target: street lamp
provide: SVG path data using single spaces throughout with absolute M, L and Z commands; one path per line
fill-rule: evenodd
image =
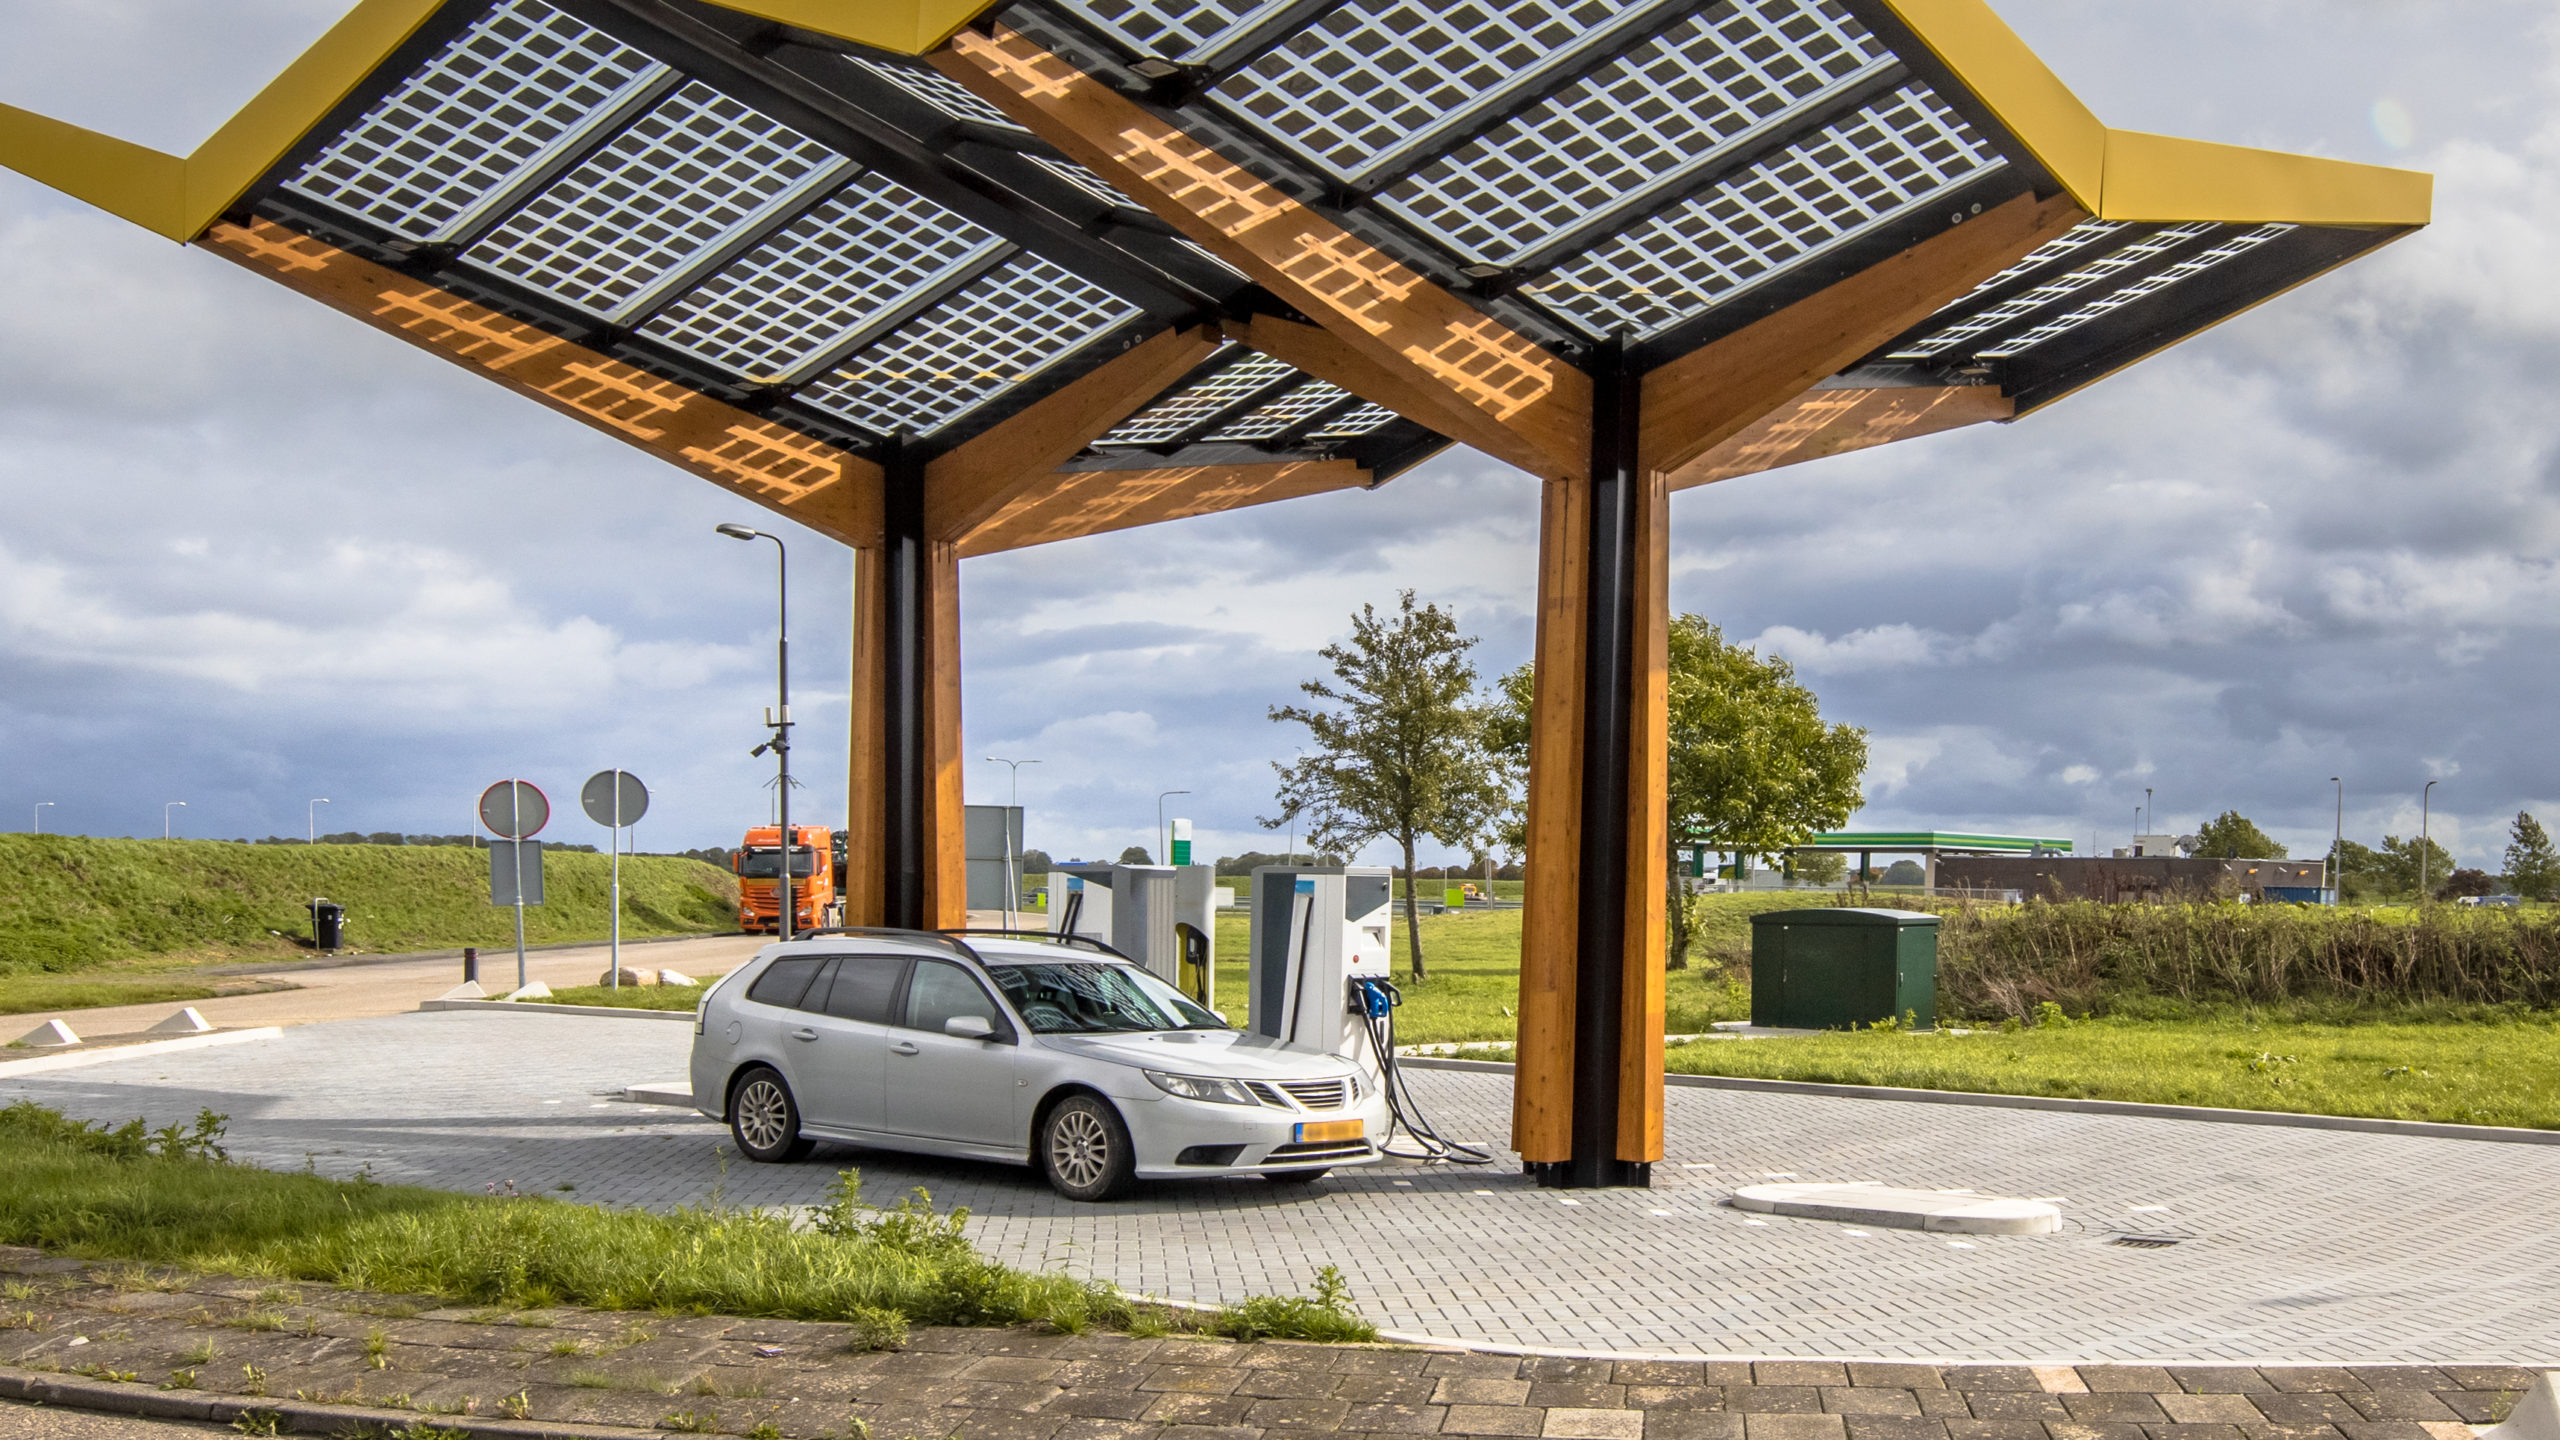
M 307 829 L 306 845 L 316 845 L 316 805 L 323 803 L 333 803 L 328 799 L 323 797 L 310 800 L 306 807 Z
M 1012 759 L 989 756 L 985 759 L 990 763 L 1006 763 L 1010 768 L 1010 799 L 1008 811 L 1004 819 L 1007 885 L 1004 926 L 1008 934 L 1012 930 L 1016 905 L 1019 897 L 1019 874 L 1012 815 L 1019 810 L 1018 789 L 1019 770 L 1022 765 L 1042 763 L 1036 759 Z
M 791 871 L 796 844 L 790 821 L 789 727 L 787 637 L 787 548 L 780 537 L 732 522 L 715 526 L 716 533 L 745 542 L 760 538 L 771 540 L 777 547 L 778 633 L 777 646 L 778 710 L 766 718 L 774 736 L 751 752 L 751 759 L 771 750 L 777 758 L 777 815 L 780 839 L 778 940 L 790 942 L 794 915 Z
M 2336 827 L 2331 855 L 2331 872 L 2332 905 L 2342 904 L 2343 856 L 2343 785 L 2340 777 L 2330 777 L 2338 787 L 2336 802 Z
M 2422 790 L 2422 828 L 2419 855 L 2421 867 L 2418 901 L 2422 906 L 2429 897 L 2429 886 L 2428 875 L 2431 844 L 2429 837 L 2429 804 L 2432 788 L 2440 780 L 2429 780 Z
M 164 803 L 164 841 L 171 839 L 171 822 L 170 811 L 174 808 L 184 808 L 187 802 L 180 801 Z
M 55 805 L 56 802 L 36 802 L 34 809 L 34 833 L 41 835 L 41 810 Z
M 2157 830 L 2156 810 L 2153 803 L 2153 791 L 2152 787 L 2146 787 L 2145 793 L 2146 797 L 2143 813 L 2146 820 L 2153 829 Z
M 1163 858 L 1159 863 L 1171 865 L 1170 842 L 1163 812 L 1162 800 L 1171 796 L 1194 793 L 1186 789 L 1162 791 L 1156 799 L 1157 827 L 1157 838 L 1165 847 Z

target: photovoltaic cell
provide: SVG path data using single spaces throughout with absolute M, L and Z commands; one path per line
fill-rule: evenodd
M 1385 192 L 1387 204 L 1470 259 L 1501 263 L 1633 195 L 1672 186 L 1745 140 L 1814 102 L 1896 63 L 1837 5 L 1807 5 L 1795 0 L 1739 0 L 1690 18 Z
M 1128 419 L 1094 443 L 1101 445 L 1150 445 L 1163 443 L 1257 392 L 1296 373 L 1291 366 L 1255 351 Z
M 1101 200 L 1118 207 L 1136 210 L 1143 208 L 1086 168 L 1069 161 L 1033 155 L 1028 157 L 1043 168 Z
M 542 161 L 665 74 L 664 66 L 537 0 L 507 0 L 460 36 L 378 104 L 287 184 L 287 188 L 420 241 L 438 239 L 477 202 Z
M 801 392 L 801 398 L 882 436 L 906 429 L 929 434 L 1004 389 L 1027 380 L 1092 338 L 1138 313 L 1134 306 L 1044 261 L 1024 259 L 970 285 L 949 300 L 859 354 L 823 382 Z
M 1311 438 L 1318 439 L 1345 439 L 1367 434 L 1392 422 L 1398 418 L 1395 412 L 1372 404 L 1365 404 L 1319 428 Z
M 1963 346 L 1964 342 L 2000 328 L 2037 311 L 2062 302 L 2128 268 L 2157 257 L 2215 229 L 2210 224 L 2169 227 L 2095 257 L 2051 279 L 1936 332 L 1908 349 L 1894 352 L 1893 359 L 1927 359 Z
M 1717 184 L 1711 189 L 1600 244 L 1580 259 L 1569 261 L 1523 291 L 1601 337 L 1623 326 L 1643 339 L 1692 318 L 1788 266 L 1802 263 L 2005 162 L 1963 120 L 1925 90 L 1914 84 Z
M 2294 227 L 2277 223 L 2230 236 L 2210 248 L 2117 289 L 2018 336 L 1982 350 L 1986 359 L 2017 355 L 2052 338 L 2086 324 L 2111 311 L 2175 285 L 2237 257 L 2291 231 Z
M 1312 381 L 1293 389 L 1207 437 L 1213 441 L 1247 442 L 1267 439 L 1282 433 L 1323 411 L 1350 398 L 1348 392 L 1330 382 Z
M 866 173 L 701 286 L 646 327 L 647 332 L 756 382 L 773 384 L 916 296 L 1005 246 L 998 237 L 875 173 Z
M 597 315 L 607 315 L 670 270 L 753 221 L 769 206 L 786 200 L 824 169 L 846 163 L 830 150 L 699 82 L 690 82 L 517 212 L 466 257 Z
M 1264 14 L 1282 9 L 1287 0 L 1268 0 L 1258 5 L 1245 0 L 1068 0 L 1068 9 L 1122 42 L 1141 55 L 1181 61 L 1204 59 L 1220 39 L 1247 28 Z
M 866 57 L 856 57 L 856 63 L 951 117 L 1020 132 L 1022 128 L 974 93 L 936 71 L 924 67 L 891 64 Z

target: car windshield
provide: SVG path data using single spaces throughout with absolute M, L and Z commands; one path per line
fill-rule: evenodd
M 990 974 L 1034 1033 L 1105 1033 L 1172 1030 L 1226 1030 L 1225 1021 L 1149 973 L 1132 966 L 1100 962 L 998 963 L 989 965 Z

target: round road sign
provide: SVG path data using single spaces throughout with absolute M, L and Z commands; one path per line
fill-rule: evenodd
M 541 831 L 550 819 L 550 802 L 536 786 L 521 780 L 505 780 L 488 787 L 479 800 L 479 814 L 484 824 L 495 834 L 508 839 L 525 839 Z
M 644 815 L 648 805 L 649 795 L 645 785 L 630 773 L 616 769 L 599 772 L 590 778 L 583 787 L 581 801 L 584 812 L 595 823 L 617 828 L 634 824 Z

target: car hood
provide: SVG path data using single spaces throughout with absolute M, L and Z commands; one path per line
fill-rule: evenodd
M 1261 1035 L 1237 1031 L 1168 1031 L 1101 1035 L 1045 1034 L 1034 1037 L 1039 1044 L 1068 1054 L 1108 1062 L 1177 1073 L 1206 1074 L 1243 1079 L 1281 1080 L 1340 1077 L 1357 1068 L 1344 1058 Z

